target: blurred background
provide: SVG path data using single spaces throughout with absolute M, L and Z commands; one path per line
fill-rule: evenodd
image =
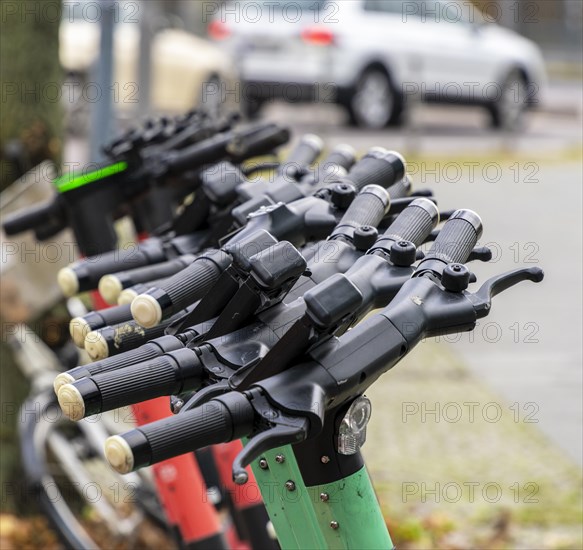
M 484 220 L 484 244 L 493 248 L 494 261 L 476 267 L 478 279 L 531 262 L 544 268 L 547 276 L 540 288 L 517 288 L 495 304 L 492 317 L 473 334 L 443 342 L 428 341 L 372 388 L 373 420 L 364 452 L 394 539 L 400 548 L 582 548 L 583 420 L 581 318 L 582 218 L 583 6 L 580 0 L 364 0 L 226 1 L 186 0 L 2 1 L 1 26 L 2 126 L 0 130 L 1 215 L 51 195 L 51 179 L 64 172 L 80 169 L 102 158 L 100 146 L 145 115 L 180 113 L 197 106 L 216 114 L 235 111 L 249 119 L 263 118 L 289 125 L 296 140 L 306 131 L 323 137 L 328 148 L 348 142 L 361 154 L 376 144 L 403 153 L 416 188 L 433 188 L 442 209 L 466 207 L 477 210 Z M 77 258 L 71 235 L 58 235 L 59 254 L 28 236 L 18 239 L 2 237 L 2 288 L 0 307 L 2 326 L 2 432 L 1 436 L 2 548 L 57 544 L 32 503 L 13 489 L 20 473 L 16 447 L 18 418 L 9 412 L 30 390 L 5 340 L 16 325 L 29 324 L 40 341 L 55 349 L 64 345 L 69 318 L 56 284 L 57 270 Z

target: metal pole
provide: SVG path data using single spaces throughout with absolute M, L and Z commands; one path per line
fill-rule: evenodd
M 115 18 L 114 16 L 115 4 L 114 0 L 103 0 L 99 3 L 100 9 L 100 45 L 99 58 L 96 64 L 93 81 L 99 94 L 93 104 L 92 113 L 92 122 L 90 132 L 90 161 L 95 162 L 101 160 L 103 156 L 100 150 L 101 146 L 112 136 L 113 124 L 112 96 L 113 76 L 113 38 Z
M 139 22 L 140 35 L 138 65 L 138 99 L 137 112 L 138 116 L 143 117 L 149 113 L 151 101 L 150 87 L 152 70 L 151 65 L 151 46 L 154 36 L 154 21 L 158 12 L 157 2 L 150 1 L 140 2 L 140 17 Z

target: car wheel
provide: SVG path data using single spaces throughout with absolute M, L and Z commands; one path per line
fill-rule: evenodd
M 373 68 L 365 71 L 359 79 L 356 88 L 347 105 L 352 122 L 361 128 L 380 129 L 392 124 L 401 123 L 402 101 L 395 92 L 387 73 L 380 69 Z
M 524 124 L 525 114 L 528 107 L 527 94 L 527 83 L 524 75 L 517 71 L 512 71 L 503 82 L 499 99 L 490 108 L 491 122 L 491 126 L 496 129 L 514 131 L 522 129 Z

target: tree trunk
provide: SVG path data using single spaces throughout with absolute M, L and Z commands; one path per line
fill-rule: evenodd
M 0 78 L 2 85 L 0 140 L 0 190 L 2 190 L 26 171 L 46 159 L 51 159 L 59 165 L 62 146 L 62 71 L 60 66 L 58 52 L 59 27 L 62 6 L 60 0 L 14 0 L 2 3 L 1 10 L 0 55 Z
M 1 4 L 0 61 L 1 98 L 0 153 L 0 192 L 25 172 L 45 159 L 51 159 L 59 166 L 62 146 L 62 72 L 59 61 L 58 48 L 61 0 L 12 0 Z M 22 486 L 23 478 L 18 441 L 18 414 L 14 413 L 26 395 L 29 385 L 14 363 L 9 347 L 3 341 L 0 346 L 2 415 L 0 427 L 0 479 L 2 490 L 1 510 L 10 512 L 22 507 Z M 5 315 L 0 315 L 1 330 L 7 321 Z M 9 405 L 12 413 L 5 414 Z M 30 511 L 31 501 L 25 503 Z

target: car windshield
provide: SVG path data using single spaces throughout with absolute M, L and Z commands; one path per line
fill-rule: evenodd
M 452 22 L 457 22 L 474 23 L 480 25 L 491 21 L 487 18 L 476 4 L 470 0 L 436 0 L 435 4 L 439 6 L 439 12 L 444 20 Z M 484 6 L 488 9 L 488 3 Z

